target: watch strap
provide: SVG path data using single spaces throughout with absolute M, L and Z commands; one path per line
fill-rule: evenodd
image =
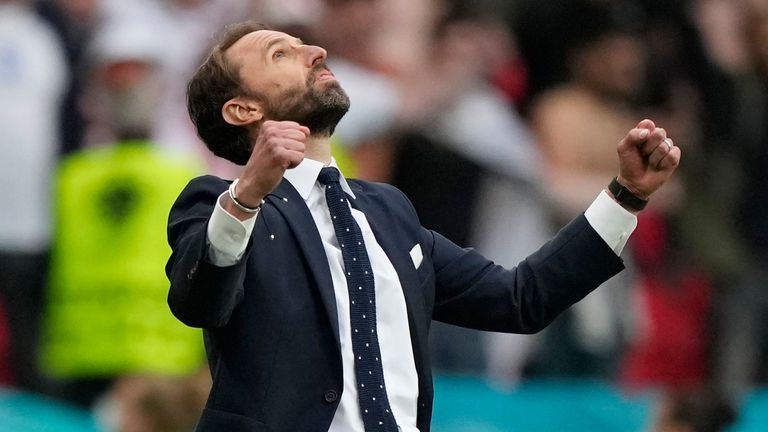
M 633 211 L 639 211 L 643 210 L 650 200 L 640 198 L 620 183 L 618 181 L 617 177 L 614 177 L 608 185 L 608 190 L 611 192 L 618 203 L 627 209 Z

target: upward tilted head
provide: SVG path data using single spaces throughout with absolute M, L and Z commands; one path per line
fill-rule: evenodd
M 284 33 L 271 30 L 260 24 L 247 22 L 229 26 L 222 34 L 220 40 L 190 81 L 187 90 L 188 111 L 200 137 L 214 154 L 241 165 L 246 164 L 252 149 L 252 141 L 264 120 L 291 120 L 309 128 L 313 136 L 329 136 L 349 108 L 349 99 L 325 63 L 327 53 L 323 48 L 305 44 L 301 40 Z

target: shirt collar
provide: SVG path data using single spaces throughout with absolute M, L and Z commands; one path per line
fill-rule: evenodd
M 284 178 L 289 181 L 306 202 L 313 191 L 313 188 L 317 181 L 320 171 L 325 165 L 321 162 L 306 158 L 294 168 L 286 170 L 284 174 Z M 354 199 L 356 198 L 344 177 L 343 173 L 341 173 L 340 182 L 343 191 Z M 335 159 L 331 157 L 331 161 L 328 166 L 334 167 L 338 169 Z

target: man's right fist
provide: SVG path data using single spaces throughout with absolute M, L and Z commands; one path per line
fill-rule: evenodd
M 251 155 L 239 179 L 236 192 L 240 203 L 247 207 L 257 207 L 263 198 L 277 187 L 283 177 L 285 170 L 297 166 L 304 158 L 306 140 L 310 133 L 308 128 L 292 121 L 276 121 L 266 120 L 261 126 L 255 140 Z M 235 206 L 225 206 L 228 211 Z M 238 216 L 238 211 L 232 213 Z

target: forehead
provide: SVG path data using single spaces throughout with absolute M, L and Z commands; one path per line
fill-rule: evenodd
M 226 55 L 235 58 L 241 57 L 250 52 L 261 52 L 267 49 L 273 43 L 279 41 L 296 41 L 296 38 L 282 32 L 271 30 L 259 30 L 247 34 L 241 38 L 236 42 L 226 51 Z

